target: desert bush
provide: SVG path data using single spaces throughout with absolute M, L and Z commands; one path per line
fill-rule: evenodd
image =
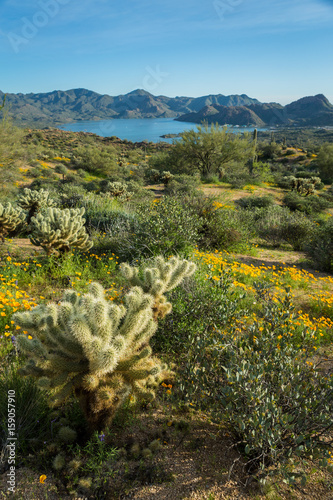
M 15 407 L 15 421 L 14 434 L 17 439 L 16 444 L 16 449 L 17 453 L 27 456 L 27 454 L 40 448 L 45 440 L 49 437 L 51 429 L 49 424 L 51 411 L 48 404 L 47 394 L 39 389 L 36 385 L 34 380 L 30 379 L 23 379 L 17 372 L 16 367 L 12 366 L 11 368 L 7 368 L 1 373 L 0 380 L 0 389 L 2 396 L 0 399 L 0 434 L 2 454 L 1 452 L 0 468 L 7 464 L 8 450 L 5 446 L 13 441 L 8 441 L 9 433 L 8 409 Z M 13 400 L 9 403 L 15 405 L 8 407 L 9 402 L 8 398 L 15 394 Z
M 213 204 L 211 208 L 204 212 L 201 221 L 199 247 L 203 249 L 234 250 L 241 245 L 247 244 L 251 235 L 251 230 L 246 220 L 239 211 L 228 208 L 215 208 Z
M 311 258 L 316 267 L 317 267 L 321 270 L 329 272 L 333 272 L 333 221 L 331 216 L 327 221 L 323 222 L 319 227 L 318 225 L 313 233 L 311 239 L 306 247 L 306 252 Z
M 76 149 L 75 152 L 76 156 L 73 160 L 73 164 L 76 169 L 82 169 L 88 172 L 109 175 L 118 171 L 118 167 L 116 159 L 116 155 L 114 151 L 109 150 L 96 147 L 96 146 L 91 145 L 89 146 L 82 146 Z
M 171 254 L 182 253 L 186 255 L 197 242 L 200 222 L 195 213 L 190 208 L 184 208 L 180 200 L 173 197 L 168 196 L 152 202 L 148 205 L 147 203 L 139 205 L 137 210 L 138 224 L 130 244 L 131 246 L 131 255 L 147 255 L 152 256 L 160 253 L 167 256 Z
M 284 183 L 286 188 L 288 188 L 296 192 L 300 195 L 308 196 L 313 195 L 318 188 L 322 188 L 323 184 L 319 177 L 312 176 L 304 178 L 296 175 L 297 176 L 288 176 L 282 179 L 282 183 Z
M 290 459 L 300 457 L 321 458 L 323 465 L 328 465 L 329 451 L 332 447 L 332 439 L 328 435 L 332 424 L 333 398 L 333 378 L 325 375 L 309 358 L 312 354 L 311 346 L 312 340 L 311 332 L 304 330 L 300 344 L 296 346 L 289 327 L 298 320 L 288 290 L 285 297 L 275 302 L 263 286 L 257 286 L 257 301 L 261 306 L 260 313 L 250 326 L 211 329 L 199 336 L 193 335 L 186 368 L 182 372 L 183 381 L 182 390 L 185 397 L 192 405 L 210 412 L 216 420 L 227 424 L 234 435 L 238 445 L 247 458 L 247 471 L 262 478 L 277 469 L 290 479 L 297 477 L 297 472 L 290 472 Z
M 167 296 L 173 305 L 173 313 L 162 320 L 153 340 L 153 344 L 158 352 L 175 353 L 186 358 L 191 347 L 194 339 L 199 338 L 218 325 L 222 327 L 230 326 L 238 315 L 241 308 L 241 295 L 230 289 L 231 277 L 226 273 L 223 280 L 207 279 L 205 270 L 197 270 L 196 274 L 187 279 Z
M 174 175 L 172 174 L 168 171 L 163 171 L 161 175 L 161 180 L 166 187 L 173 178 L 174 180 Z
M 174 195 L 191 194 L 196 192 L 197 188 L 200 184 L 200 179 L 198 176 L 184 175 L 175 175 L 173 179 L 169 182 L 165 188 L 165 193 Z
M 276 143 L 274 141 L 269 144 L 259 143 L 257 151 L 260 159 L 265 160 L 273 159 L 278 156 L 281 152 L 281 146 Z
M 325 143 L 320 148 L 316 162 L 316 165 L 320 173 L 321 177 L 325 183 L 333 183 L 333 144 Z
M 225 166 L 225 172 L 222 178 L 222 182 L 226 182 L 231 184 L 233 188 L 241 188 L 248 184 L 250 184 L 252 180 L 249 170 L 243 163 L 236 162 L 232 162 Z
M 117 236 L 119 232 L 132 232 L 137 219 L 135 215 L 126 207 L 115 199 L 90 193 L 89 195 L 84 198 L 82 205 L 85 209 L 86 228 L 89 233 L 94 230 L 112 235 Z
M 155 184 L 160 182 L 161 180 L 161 172 L 158 170 L 154 168 L 150 168 L 152 169 L 147 169 L 145 175 L 146 181 L 149 183 L 153 183 Z
M 264 196 L 251 196 L 242 198 L 236 201 L 235 203 L 242 208 L 246 209 L 259 208 L 266 208 L 273 205 L 274 204 L 274 200 L 272 196 L 266 195 Z
M 107 180 L 103 180 L 100 184 L 101 190 L 104 194 L 108 195 L 111 197 L 116 198 L 120 201 L 124 202 L 125 201 L 129 201 L 129 200 L 133 195 L 133 193 L 128 191 L 128 186 L 126 183 L 118 182 L 111 182 Z
M 308 215 L 320 212 L 331 206 L 331 203 L 326 199 L 319 195 L 312 195 L 304 197 L 295 192 L 291 192 L 286 194 L 283 199 L 283 204 L 287 207 L 292 211 L 297 211 L 302 212 Z
M 274 245 L 278 245 L 284 242 L 289 243 L 295 250 L 299 250 L 303 249 L 306 243 L 310 238 L 315 228 L 315 224 L 303 214 L 290 212 L 287 207 L 273 206 L 266 209 L 258 209 L 254 212 L 255 226 L 256 231 L 259 237 Z
M 311 172 L 307 170 L 302 170 L 303 167 L 299 167 L 297 170 L 296 174 L 295 172 L 295 177 L 298 178 L 310 179 L 313 177 L 319 177 L 319 173 L 317 172 Z

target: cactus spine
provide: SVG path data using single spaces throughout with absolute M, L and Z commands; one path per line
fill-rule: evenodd
M 49 255 L 55 252 L 61 253 L 69 250 L 72 248 L 77 248 L 81 250 L 86 251 L 92 247 L 93 243 L 88 240 L 89 237 L 84 228 L 85 219 L 82 218 L 85 211 L 84 206 L 80 209 L 66 209 L 48 208 L 41 212 L 31 219 L 31 224 L 32 232 L 30 236 L 30 240 L 34 245 L 42 247 L 46 252 Z
M 33 341 L 24 336 L 18 336 L 18 347 L 32 358 L 20 372 L 24 375 L 32 375 L 36 377 L 40 387 L 51 390 L 54 398 L 54 404 L 60 404 L 73 394 L 78 398 L 91 430 L 102 430 L 109 426 L 117 409 L 130 395 L 135 398 L 154 398 L 154 386 L 171 374 L 166 366 L 153 355 L 149 342 L 157 327 L 157 318 L 169 313 L 172 306 L 162 299 L 164 292 L 177 286 L 183 278 L 193 273 L 196 265 L 174 258 L 171 264 L 165 262 L 159 257 L 156 268 L 144 270 L 145 280 L 142 285 L 134 286 L 125 297 L 125 306 L 108 302 L 105 298 L 102 286 L 97 283 L 92 284 L 88 293 L 81 296 L 73 290 L 66 291 L 60 304 L 40 305 L 28 312 L 16 313 L 13 317 L 15 322 L 31 334 Z M 132 275 L 132 280 L 139 281 L 137 270 L 124 266 L 125 275 Z
M 23 223 L 25 219 L 25 215 L 21 208 L 12 206 L 9 202 L 3 205 L 0 202 L 0 238 L 3 243 L 7 234 L 15 230 L 19 225 Z

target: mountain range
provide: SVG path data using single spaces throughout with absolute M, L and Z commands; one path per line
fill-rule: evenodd
M 9 112 L 15 123 L 22 125 L 39 125 L 43 124 L 56 125 L 86 120 L 94 120 L 124 118 L 175 118 L 185 113 L 198 112 L 205 106 L 215 105 L 234 106 L 242 106 L 260 102 L 256 99 L 252 99 L 245 95 L 234 95 L 230 96 L 218 95 L 210 95 L 196 98 L 188 97 L 178 97 L 172 98 L 164 96 L 155 96 L 143 90 L 138 89 L 127 94 L 118 96 L 102 95 L 86 89 L 74 89 L 66 91 L 55 91 L 47 93 L 14 94 L 6 93 L 6 102 Z M 0 103 L 5 93 L 0 91 Z
M 104 95 L 85 89 L 73 89 L 65 91 L 56 91 L 45 93 L 14 94 L 6 93 L 6 107 L 15 124 L 22 126 L 42 127 L 47 126 L 55 126 L 67 123 L 89 120 L 103 120 L 122 118 L 174 118 L 180 121 L 200 123 L 202 122 L 263 127 L 280 125 L 319 126 L 333 125 L 333 106 L 322 93 L 311 97 L 305 97 L 285 106 L 275 103 L 263 103 L 244 94 L 240 95 L 209 95 L 195 98 L 191 97 L 179 96 L 172 98 L 165 96 L 155 96 L 144 90 L 138 89 L 126 94 L 117 96 Z M 0 91 L 0 104 L 5 94 Z
M 275 103 L 254 103 L 247 105 L 229 107 L 222 105 L 206 105 L 198 112 L 189 113 L 177 118 L 178 121 L 199 123 L 203 122 L 247 126 L 265 127 L 282 125 L 287 126 L 293 125 L 302 127 L 307 126 L 333 126 L 333 106 L 324 95 L 319 94 L 314 96 L 304 97 L 285 106 Z

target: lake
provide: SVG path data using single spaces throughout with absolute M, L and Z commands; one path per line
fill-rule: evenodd
M 172 118 L 159 118 L 155 119 L 119 119 L 95 121 L 84 121 L 65 125 L 58 127 L 62 130 L 77 132 L 90 132 L 105 137 L 115 136 L 123 140 L 126 139 L 133 142 L 140 142 L 144 140 L 155 142 L 163 141 L 171 143 L 173 139 L 163 139 L 159 136 L 166 134 L 177 134 L 189 129 L 196 129 L 197 124 L 191 123 L 174 121 Z M 253 131 L 254 128 L 249 127 L 247 128 L 234 128 L 234 132 L 245 131 Z

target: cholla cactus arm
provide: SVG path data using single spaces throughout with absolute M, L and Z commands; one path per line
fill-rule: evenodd
M 18 205 L 28 212 L 27 219 L 27 224 L 29 225 L 33 216 L 43 208 L 56 206 L 56 204 L 54 200 L 50 198 L 50 193 L 46 190 L 42 189 L 39 191 L 31 190 L 25 187 L 23 191 L 19 196 L 18 201 Z
M 85 209 L 63 209 L 49 208 L 41 212 L 31 219 L 32 233 L 30 237 L 32 243 L 43 248 L 49 254 L 56 251 L 61 252 L 68 251 L 72 248 L 77 248 L 84 251 L 88 250 L 92 247 L 93 243 L 89 241 L 89 237 L 84 228 L 85 219 L 82 218 Z
M 171 312 L 172 307 L 163 294 L 173 289 L 180 284 L 183 279 L 190 276 L 195 272 L 196 266 L 195 264 L 186 260 L 181 260 L 177 257 L 173 257 L 166 262 L 163 257 L 155 257 L 155 267 L 144 269 L 144 278 L 142 281 L 138 276 L 139 270 L 126 264 L 121 264 L 121 272 L 133 285 L 135 284 L 143 289 L 144 292 L 153 296 L 155 300 L 153 308 L 154 314 L 154 319 L 162 318 Z
M 156 267 L 150 268 L 146 268 L 144 271 L 144 280 L 141 280 L 138 276 L 139 270 L 126 264 L 121 264 L 121 271 L 124 277 L 128 279 L 132 285 L 141 287 L 145 292 L 155 295 L 155 291 L 159 294 L 169 291 L 176 287 L 185 277 L 189 277 L 195 272 L 196 266 L 195 264 L 186 260 L 181 260 L 177 257 L 173 257 L 166 262 L 163 257 L 160 256 L 155 258 L 155 262 Z
M 6 235 L 11 232 L 15 230 L 20 224 L 24 223 L 25 219 L 25 215 L 23 211 L 20 207 L 14 207 L 9 202 L 2 205 L 0 202 L 0 237 L 3 242 Z

